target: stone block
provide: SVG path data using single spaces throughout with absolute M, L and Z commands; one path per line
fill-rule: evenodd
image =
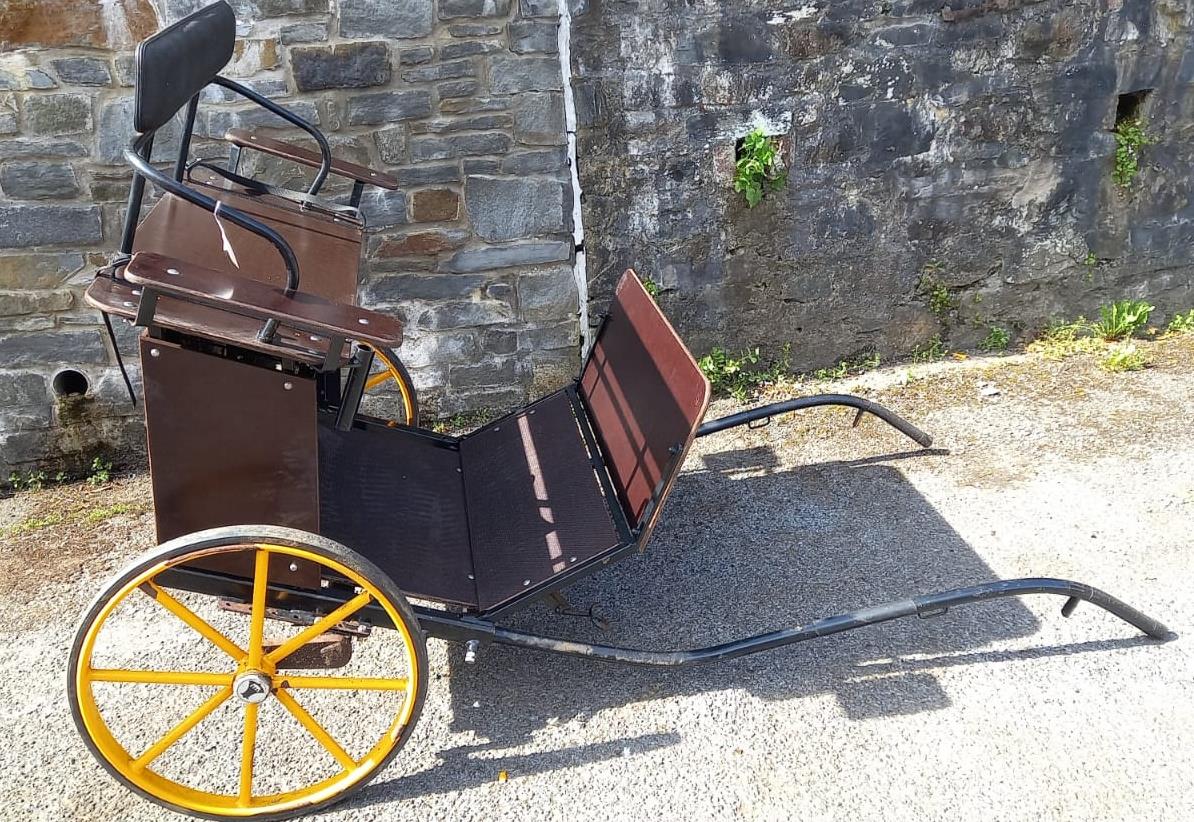
M 536 53 L 554 54 L 558 52 L 558 25 L 554 22 L 539 20 L 516 20 L 509 24 L 508 31 L 511 51 L 517 54 Z
M 20 368 L 51 363 L 104 364 L 107 360 L 107 353 L 99 329 L 66 331 L 60 330 L 0 336 L 0 362 L 4 363 L 6 368 Z
M 284 45 L 304 44 L 308 43 L 323 42 L 328 39 L 328 24 L 324 22 L 301 22 L 282 26 L 279 30 L 279 41 Z
M 0 316 L 44 315 L 69 309 L 74 301 L 72 292 L 65 290 L 50 291 L 34 290 L 25 290 L 21 291 L 0 292 Z
M 77 196 L 80 191 L 74 170 L 70 164 L 55 162 L 22 161 L 7 163 L 0 167 L 0 187 L 9 199 L 69 199 Z
M 429 302 L 470 299 L 479 296 L 482 288 L 490 281 L 487 277 L 477 274 L 440 273 L 442 274 L 414 275 L 405 274 L 377 277 L 365 287 L 366 302 L 383 304 L 415 300 Z
M 41 374 L 24 372 L 25 373 L 0 372 L 0 408 L 12 408 L 30 405 L 49 405 L 49 391 L 46 379 Z
M 485 246 L 462 250 L 456 253 L 447 263 L 447 269 L 456 272 L 478 272 L 509 267 L 526 266 L 566 260 L 570 258 L 572 251 L 571 243 L 563 241 L 551 241 L 549 242 L 528 242 L 497 246 Z
M 367 189 L 361 199 L 360 208 L 366 219 L 368 225 L 373 228 L 384 228 L 408 223 L 407 210 L 407 196 L 402 190 L 390 190 Z
M 400 52 L 399 61 L 400 65 L 406 66 L 421 65 L 430 62 L 435 57 L 435 49 L 429 46 L 416 47 L 418 48 L 405 49 Z
M 57 287 L 85 265 L 85 259 L 81 253 L 73 252 L 55 253 L 5 255 L 0 256 L 0 289 L 10 290 L 17 289 L 47 289 Z
M 316 14 L 323 14 L 329 12 L 329 0 L 251 0 L 255 12 L 255 16 L 262 17 L 302 16 Z
M 389 48 L 383 42 L 363 42 L 340 44 L 328 47 L 310 46 L 291 49 L 291 69 L 295 84 L 299 91 L 348 88 L 361 88 L 384 85 L 390 81 L 391 71 Z
M 101 86 L 109 86 L 112 82 L 112 74 L 107 62 L 96 57 L 70 57 L 52 60 L 51 65 L 61 82 L 70 85 Z
M 432 110 L 431 97 L 428 92 L 416 90 L 374 93 L 354 96 L 347 99 L 346 118 L 348 125 L 380 125 L 429 115 Z
M 79 142 L 74 140 L 41 140 L 13 139 L 0 141 L 0 160 L 36 157 L 85 157 L 88 153 L 87 148 Z
M 434 23 L 434 0 L 340 0 L 340 35 L 347 38 L 380 37 L 406 39 L 426 36 L 431 33 Z
M 455 23 L 448 27 L 449 35 L 456 38 L 492 37 L 501 34 L 504 27 L 501 23 L 486 24 L 480 23 Z
M 567 171 L 569 162 L 566 148 L 523 152 L 507 155 L 502 159 L 501 168 L 501 173 L 517 176 L 558 173 L 563 174 Z
M 506 49 L 500 42 L 492 41 L 465 41 L 463 42 L 449 43 L 440 47 L 440 55 L 443 60 L 450 60 L 472 56 L 497 53 Z
M 55 245 L 89 245 L 103 241 L 99 210 L 96 206 L 74 205 L 12 205 L 0 204 L 0 247 L 9 248 Z
M 505 17 L 509 11 L 512 0 L 439 0 L 439 19 L 495 17 Z
M 506 323 L 513 319 L 513 311 L 508 301 L 488 299 L 468 301 L 450 301 L 434 304 L 424 311 L 418 320 L 418 327 L 427 330 L 435 330 L 474 327 Z
M 496 94 L 514 94 L 530 91 L 557 91 L 562 89 L 562 79 L 560 63 L 557 59 L 550 57 L 530 57 L 496 56 L 492 59 L 490 73 L 492 91 Z
M 543 17 L 554 18 L 560 15 L 559 0 L 519 0 L 520 12 L 523 17 Z
M 401 71 L 402 79 L 408 83 L 417 83 L 475 77 L 477 73 L 477 67 L 473 60 L 464 59 L 420 66 Z
M 460 247 L 469 238 L 469 232 L 458 229 L 436 230 L 415 231 L 395 237 L 389 237 L 383 240 L 375 254 L 375 258 L 390 258 L 434 255 Z
M 533 273 L 526 273 L 520 276 L 517 284 L 520 314 L 525 321 L 554 320 L 577 314 L 579 310 L 578 291 L 574 273 L 571 266 L 563 265 Z
M 450 189 L 429 189 L 420 191 L 414 193 L 412 199 L 412 215 L 415 222 L 439 222 L 456 220 L 460 213 L 460 197 L 458 193 Z
M 487 387 L 503 387 L 517 382 L 519 378 L 518 365 L 516 358 L 508 357 L 494 361 L 452 366 L 449 370 L 449 386 L 454 389 L 463 389 Z
M 492 241 L 502 241 L 566 231 L 564 186 L 558 181 L 542 178 L 504 178 L 481 176 L 471 176 L 466 179 L 465 200 L 469 219 L 479 237 Z
M 514 111 L 515 133 L 519 142 L 536 145 L 566 145 L 564 105 L 563 93 L 548 92 L 519 94 Z
M 500 132 L 462 134 L 446 136 L 426 136 L 412 137 L 410 144 L 410 156 L 412 162 L 418 162 L 467 156 L 498 154 L 505 153 L 513 143 L 507 134 Z
M 93 128 L 91 97 L 83 94 L 55 93 L 26 95 L 22 113 L 25 131 L 29 135 L 50 136 L 88 132 Z
M 406 135 L 404 127 L 399 126 L 392 128 L 384 129 L 374 132 L 374 139 L 381 161 L 388 165 L 398 165 L 407 161 Z
M 454 98 L 467 97 L 475 94 L 479 88 L 479 83 L 472 79 L 466 79 L 441 83 L 436 86 L 437 92 L 441 101 L 446 101 Z M 447 105 L 441 102 L 441 110 L 447 110 Z
M 424 163 L 410 168 L 398 169 L 395 173 L 401 186 L 414 186 L 441 183 L 461 182 L 461 175 L 457 163 Z
M 11 93 L 0 93 L 0 135 L 9 135 L 17 133 L 19 129 L 18 108 L 16 95 Z
M 267 110 L 257 106 L 247 106 L 235 109 L 200 109 L 196 124 L 196 135 L 217 138 L 221 138 L 228 130 L 236 128 L 255 129 L 294 129 L 288 123 Z M 313 125 L 319 126 L 323 121 L 318 109 L 312 100 L 296 100 L 287 104 L 287 108 L 293 113 Z M 155 140 L 155 157 L 157 153 L 157 144 Z

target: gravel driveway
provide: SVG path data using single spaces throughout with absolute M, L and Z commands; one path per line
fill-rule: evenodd
M 932 366 L 910 381 L 901 368 L 870 375 L 854 388 L 889 404 L 937 436 L 937 448 L 924 453 L 872 419 L 851 430 L 849 414 L 819 410 L 699 441 L 650 550 L 585 581 L 570 593 L 576 605 L 599 603 L 616 621 L 607 633 L 535 607 L 512 622 L 521 628 L 648 649 L 701 645 L 913 594 L 999 577 L 1060 575 L 1097 585 L 1169 624 L 1182 637 L 1159 645 L 1090 605 L 1064 620 L 1057 597 L 969 606 L 931 620 L 906 620 L 717 666 L 677 671 L 637 670 L 492 646 L 468 666 L 459 647 L 430 642 L 431 681 L 424 713 L 406 750 L 375 782 L 319 819 L 571 820 L 608 819 L 1085 819 L 1184 820 L 1194 818 L 1194 668 L 1191 642 L 1194 511 L 1194 339 L 1160 353 L 1154 369 L 1109 376 L 1081 358 L 1053 364 L 1029 358 Z M 171 817 L 116 785 L 88 755 L 71 725 L 64 692 L 65 659 L 77 615 L 103 578 L 153 541 L 142 475 L 100 489 L 127 509 L 97 526 L 51 526 L 4 541 L 1 592 L 9 616 L 0 663 L 0 817 L 17 820 L 145 820 Z M 23 521 L 66 489 L 0 499 L 0 526 Z

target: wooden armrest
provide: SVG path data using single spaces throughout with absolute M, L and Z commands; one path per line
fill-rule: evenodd
M 293 328 L 324 336 L 361 341 L 377 347 L 388 348 L 399 347 L 402 337 L 402 323 L 391 316 L 327 300 L 313 294 L 300 292 L 288 297 L 282 289 L 251 279 L 208 269 L 163 255 L 149 252 L 137 252 L 123 273 L 127 282 L 143 286 L 143 302 L 150 291 L 264 320 L 274 319 Z
M 322 162 L 322 156 L 320 152 L 262 135 L 247 129 L 233 129 L 226 132 L 224 136 L 225 140 L 239 147 L 253 149 L 313 168 L 319 168 Z M 398 181 L 394 176 L 385 172 L 376 171 L 357 164 L 332 158 L 331 173 L 363 183 L 391 190 L 398 189 Z

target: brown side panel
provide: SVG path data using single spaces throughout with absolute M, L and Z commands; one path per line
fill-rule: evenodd
M 260 524 L 285 526 L 319 532 L 315 382 L 185 349 L 144 336 L 140 340 L 150 460 L 158 541 L 162 541 L 207 528 L 229 525 Z M 285 569 L 285 582 L 306 587 L 318 584 L 318 569 L 301 565 L 296 573 Z M 217 569 L 248 575 L 248 567 Z
M 266 239 L 223 220 L 218 225 L 213 214 L 167 193 L 156 203 L 137 229 L 133 250 L 155 252 L 193 263 L 206 268 L 257 279 L 279 287 L 286 284 L 285 267 L 277 251 Z M 213 188 L 204 191 L 270 225 L 290 244 L 299 262 L 300 290 L 346 304 L 356 304 L 362 238 L 359 230 L 326 222 L 325 218 L 287 211 Z M 223 249 L 222 225 L 235 252 L 239 266 L 233 264 Z
M 614 487 L 632 525 L 641 525 L 649 501 L 658 493 L 660 503 L 678 469 L 708 406 L 709 384 L 685 346 L 633 272 L 628 270 L 619 281 L 614 300 L 581 377 L 581 392 L 609 468 Z

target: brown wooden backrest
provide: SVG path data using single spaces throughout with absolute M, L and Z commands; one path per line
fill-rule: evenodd
M 603 453 L 618 498 L 632 526 L 642 526 L 641 540 L 645 540 L 701 423 L 709 401 L 710 385 L 690 353 L 633 271 L 627 270 L 618 283 L 615 296 L 581 376 L 580 391 Z

